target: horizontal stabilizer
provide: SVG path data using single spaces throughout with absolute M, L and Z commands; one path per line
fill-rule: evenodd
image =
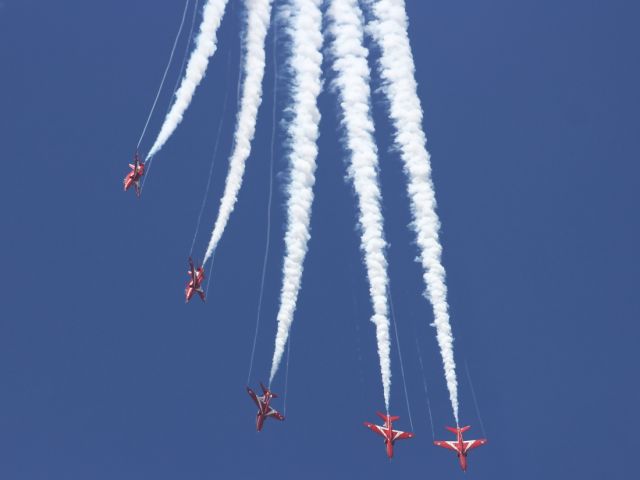
M 380 418 L 386 422 L 388 421 L 393 422 L 397 421 L 401 417 L 397 416 L 392 416 L 384 414 L 380 412 L 376 412 L 376 413 Z
M 465 426 L 460 428 L 456 428 L 447 426 L 445 428 L 449 431 L 455 434 L 462 433 L 463 433 L 470 429 L 472 427 L 470 426 Z

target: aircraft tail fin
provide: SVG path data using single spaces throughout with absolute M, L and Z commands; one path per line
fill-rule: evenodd
M 446 426 L 445 428 L 449 431 L 455 434 L 462 433 L 463 433 L 470 429 L 472 427 L 470 426 L 466 426 L 458 428 L 457 428 Z
M 393 422 L 397 421 L 401 417 L 397 416 L 393 416 L 384 414 L 381 412 L 376 412 L 376 413 L 380 418 L 386 422 L 388 421 Z
M 266 387 L 264 385 L 261 381 L 260 384 L 260 385 L 263 392 L 263 395 L 266 395 L 268 392 L 272 398 L 278 398 L 278 395 L 272 392 Z

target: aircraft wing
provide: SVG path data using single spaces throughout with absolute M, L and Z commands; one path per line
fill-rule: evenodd
M 434 441 L 434 445 L 444 448 L 452 450 L 459 453 L 458 450 L 457 445 L 455 442 L 447 441 Z
M 247 387 L 247 391 L 249 395 L 253 400 L 258 408 L 260 408 L 260 404 L 257 397 L 255 393 L 251 388 Z
M 282 421 L 284 420 L 284 416 L 274 409 L 270 407 L 269 408 L 269 412 L 265 415 L 268 416 L 272 416 L 277 419 L 281 421 Z
M 487 439 L 481 439 L 477 440 L 473 440 L 465 441 L 464 443 L 465 447 L 465 451 L 468 451 L 474 448 L 476 448 L 481 446 L 487 443 Z
M 414 434 L 409 432 L 405 432 L 396 430 L 393 430 L 393 437 L 394 441 L 396 440 L 405 439 L 409 439 L 414 437 Z
M 385 438 L 386 438 L 385 432 L 384 432 L 382 428 L 377 425 L 369 423 L 370 422 L 364 422 L 364 425 L 370 429 L 374 432 Z

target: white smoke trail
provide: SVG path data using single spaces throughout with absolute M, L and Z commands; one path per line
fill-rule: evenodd
M 423 276 L 426 286 L 426 295 L 432 304 L 434 313 L 434 324 L 443 362 L 446 381 L 455 419 L 458 424 L 458 400 L 456 370 L 453 349 L 453 339 L 449 318 L 444 268 L 441 261 L 442 246 L 439 241 L 439 230 L 440 224 L 436 211 L 436 201 L 431 175 L 430 157 L 426 149 L 426 138 L 422 128 L 423 112 L 417 92 L 417 86 L 414 74 L 415 68 L 407 31 L 408 23 L 404 0 L 369 0 L 375 19 L 371 24 L 371 33 L 381 49 L 379 68 L 383 83 L 383 88 L 389 103 L 390 114 L 396 130 L 395 141 L 399 148 L 409 182 L 408 191 L 411 202 L 413 219 L 412 226 L 415 231 L 420 252 L 420 261 L 424 271 Z
M 339 92 L 342 118 L 341 123 L 346 129 L 345 143 L 350 152 L 349 176 L 353 182 L 358 200 L 361 243 L 369 282 L 373 313 L 371 320 L 375 325 L 385 404 L 388 413 L 389 407 L 391 379 L 390 342 L 387 289 L 388 280 L 385 253 L 386 244 L 383 231 L 383 218 L 380 205 L 381 196 L 378 180 L 378 165 L 377 148 L 373 137 L 374 126 L 370 110 L 370 73 L 367 61 L 367 50 L 363 45 L 364 27 L 362 13 L 358 5 L 358 0 L 332 0 L 327 11 L 330 20 L 329 32 L 333 38 L 331 49 L 334 58 L 333 67 L 337 75 L 334 82 Z
M 211 257 L 224 231 L 237 200 L 238 193 L 241 187 L 247 159 L 251 150 L 251 142 L 254 136 L 258 109 L 262 101 L 262 85 L 265 67 L 265 40 L 270 21 L 272 0 L 247 0 L 246 4 L 247 8 L 246 53 L 244 60 L 244 79 L 242 89 L 242 97 L 236 127 L 234 149 L 230 159 L 229 171 L 226 179 L 224 193 L 222 197 L 218 214 L 204 258 L 204 263 Z
M 153 157 L 164 145 L 182 120 L 184 113 L 188 107 L 198 86 L 205 74 L 210 57 L 215 53 L 217 46 L 216 34 L 224 13 L 228 0 L 208 0 L 203 11 L 203 18 L 200 28 L 200 32 L 196 41 L 196 46 L 191 55 L 183 78 L 172 106 L 165 118 L 157 137 L 145 160 L 146 161 Z
M 270 384 L 280 365 L 295 311 L 307 248 L 307 244 L 310 237 L 309 228 L 315 176 L 320 114 L 317 105 L 317 98 L 322 88 L 321 75 L 322 54 L 321 50 L 323 39 L 321 31 L 322 19 L 320 8 L 321 0 L 293 0 L 287 29 L 291 39 L 290 67 L 293 73 L 291 92 L 293 102 L 292 117 L 287 133 L 290 150 L 288 155 L 291 167 L 288 194 L 287 214 L 288 220 L 285 242 L 286 253 L 283 268 L 283 281 L 277 318 L 278 323 L 270 379 Z

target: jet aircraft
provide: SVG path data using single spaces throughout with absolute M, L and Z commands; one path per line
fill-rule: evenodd
M 459 460 L 462 470 L 466 472 L 467 468 L 467 455 L 470 450 L 481 446 L 487 443 L 487 439 L 471 440 L 464 441 L 463 437 L 463 433 L 472 428 L 469 426 L 455 428 L 446 426 L 445 428 L 456 435 L 457 439 L 454 441 L 434 441 L 435 445 L 455 451 Z
M 123 181 L 124 187 L 124 191 L 126 191 L 133 185 L 135 189 L 136 195 L 139 198 L 141 193 L 140 178 L 144 175 L 145 165 L 140 159 L 138 152 L 136 152 L 134 156 L 134 163 L 128 165 L 132 169 L 125 177 Z
M 277 394 L 273 393 L 261 383 L 259 383 L 263 392 L 263 396 L 259 396 L 249 387 L 246 388 L 249 395 L 253 400 L 258 408 L 258 411 L 256 415 L 256 429 L 258 432 L 262 430 L 264 421 L 266 418 L 271 417 L 281 421 L 285 420 L 284 416 L 270 406 L 270 402 L 272 398 L 278 398 Z
M 397 430 L 393 430 L 393 422 L 398 420 L 401 417 L 386 415 L 380 412 L 375 412 L 384 422 L 383 426 L 376 425 L 368 422 L 364 422 L 364 425 L 383 437 L 385 442 L 387 455 L 390 459 L 393 458 L 394 444 L 396 440 L 413 438 L 414 434 L 409 432 L 405 432 Z
M 205 301 L 205 293 L 202 287 L 202 282 L 205 276 L 204 271 L 202 266 L 196 269 L 193 262 L 192 258 L 189 258 L 189 267 L 188 274 L 190 278 L 185 290 L 186 302 L 188 303 L 194 294 L 194 293 L 198 293 L 202 301 Z

